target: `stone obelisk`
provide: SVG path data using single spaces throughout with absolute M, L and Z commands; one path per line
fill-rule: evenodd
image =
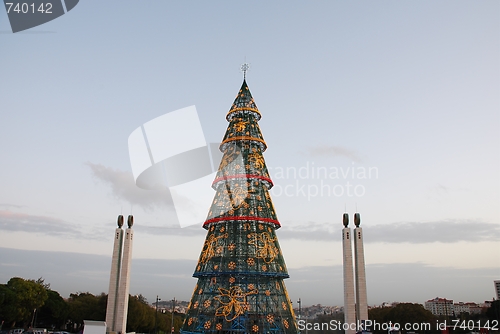
M 122 261 L 123 239 L 123 232 L 122 228 L 123 224 L 123 216 L 119 214 L 117 222 L 118 227 L 116 228 L 114 242 L 110 275 L 106 314 L 106 320 L 107 332 L 113 332 L 115 327 L 116 309 L 117 299 L 118 295 L 118 291 L 120 280 L 120 274 Z
M 106 329 L 107 333 L 115 333 L 122 334 L 126 333 L 126 327 L 128 307 L 129 293 L 130 276 L 132 253 L 132 248 L 133 232 L 132 228 L 133 222 L 133 216 L 128 216 L 128 227 L 125 232 L 122 228 L 123 224 L 123 217 L 121 214 L 118 218 L 118 228 L 116 229 L 115 236 L 111 268 L 108 298 L 106 313 Z
M 356 309 L 357 319 L 359 323 L 364 323 L 365 320 L 368 320 L 367 293 L 366 283 L 365 264 L 364 255 L 363 236 L 363 232 L 360 226 L 360 214 L 355 212 L 354 219 L 356 228 L 354 230 L 354 242 L 355 264 L 356 297 Z
M 116 319 L 116 327 L 115 331 L 122 334 L 126 333 L 126 327 L 128 308 L 130 278 L 130 276 L 132 254 L 133 234 L 132 226 L 133 224 L 133 216 L 129 215 L 127 221 L 128 227 L 125 233 L 125 237 L 123 250 L 123 254 L 120 278 L 120 285 L 118 291 L 118 295 L 116 307 L 117 308 Z
M 344 227 L 342 231 L 343 257 L 343 269 L 344 291 L 344 322 L 350 326 L 345 332 L 347 334 L 353 334 L 356 332 L 355 327 L 356 320 L 355 305 L 354 277 L 353 270 L 353 260 L 351 236 L 351 230 L 348 226 L 349 222 L 349 217 L 347 213 L 344 213 L 343 220 Z

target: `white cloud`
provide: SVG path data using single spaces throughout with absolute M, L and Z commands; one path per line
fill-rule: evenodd
M 18 209 L 25 208 L 25 206 L 12 204 L 6 203 L 0 203 L 0 207 L 7 208 L 7 209 L 12 208 Z
M 454 220 L 451 219 L 447 220 L 432 222 L 399 222 L 387 224 L 372 225 L 362 224 L 365 243 L 381 242 L 388 243 L 411 243 L 418 244 L 438 242 L 447 243 L 453 243 L 463 241 L 476 242 L 500 240 L 500 225 L 468 220 Z M 287 238 L 301 240 L 310 240 L 325 241 L 340 240 L 342 226 L 334 227 L 330 224 L 325 224 L 310 222 L 310 223 L 299 225 L 287 225 L 287 227 L 279 230 L 278 235 L 280 239 Z
M 403 222 L 392 224 L 377 225 L 372 228 L 367 227 L 367 232 L 370 228 L 370 239 L 376 242 L 401 243 L 401 242 L 418 243 L 428 243 L 435 242 L 452 243 L 462 241 L 466 241 L 475 242 L 500 240 L 500 225 L 494 224 L 489 224 L 478 221 L 464 220 L 452 220 L 448 220 L 424 223 L 414 222 Z
M 144 209 L 152 211 L 156 208 L 169 208 L 173 210 L 173 204 L 169 189 L 157 190 L 145 190 L 141 189 L 135 185 L 132 173 L 128 171 L 123 171 L 107 167 L 100 164 L 94 164 L 89 162 L 85 164 L 90 167 L 93 176 L 98 180 L 111 188 L 112 194 L 117 198 L 125 200 L 134 205 L 138 205 Z
M 178 225 L 160 226 L 146 226 L 140 225 L 142 226 L 135 226 L 134 229 L 142 233 L 154 235 L 174 235 L 190 237 L 190 236 L 204 234 L 202 235 L 206 235 L 207 231 L 199 226 L 195 225 L 184 228 L 182 228 Z
M 0 230 L 9 231 L 20 231 L 37 233 L 41 233 L 49 235 L 54 235 L 75 237 L 81 233 L 78 227 L 74 224 L 55 218 L 46 216 L 32 215 L 2 210 L 0 213 Z

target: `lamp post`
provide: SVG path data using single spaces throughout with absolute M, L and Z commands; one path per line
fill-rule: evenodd
M 160 299 L 157 294 L 156 301 L 156 307 L 155 324 L 155 333 L 158 333 L 158 302 L 162 299 Z
M 299 321 L 301 318 L 301 299 L 299 298 L 297 302 L 299 307 Z
M 36 311 L 36 307 L 33 311 L 33 314 L 32 319 L 30 324 L 30 328 L 34 328 L 34 323 L 36 322 L 35 319 Z
M 298 316 L 300 322 L 301 316 L 301 299 L 299 298 L 297 302 L 298 304 L 299 310 L 299 314 Z M 301 333 L 300 330 L 299 333 Z
M 171 318 L 171 333 L 174 333 L 174 320 L 175 304 L 175 298 L 174 296 L 173 302 Z

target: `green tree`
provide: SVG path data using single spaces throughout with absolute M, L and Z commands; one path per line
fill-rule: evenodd
M 68 320 L 75 324 L 79 327 L 83 326 L 83 320 L 88 320 L 103 321 L 105 320 L 107 296 L 104 294 L 99 295 L 101 296 L 96 296 L 88 292 L 82 293 L 70 294 L 70 298 L 68 300 L 69 309 Z
M 169 311 L 164 313 L 160 312 L 156 313 L 156 309 L 151 307 L 143 296 L 139 295 L 140 296 L 130 296 L 129 299 L 127 325 L 127 332 L 154 332 L 156 329 L 156 320 L 157 318 L 158 332 L 170 333 L 172 322 L 172 315 Z M 183 323 L 184 319 L 183 315 L 174 313 L 174 327 L 176 332 L 178 332 Z
M 145 299 L 134 296 L 130 296 L 129 299 L 128 311 L 127 324 L 127 332 L 152 332 L 155 327 L 155 309 L 151 308 L 145 301 Z
M 431 330 L 435 330 L 436 317 L 429 311 L 424 308 L 421 304 L 405 303 L 400 303 L 393 307 L 376 308 L 369 310 L 369 319 L 381 324 L 386 323 L 399 324 L 401 329 L 404 329 L 407 323 L 410 327 L 415 324 L 424 324 L 428 323 L 432 326 Z M 386 331 L 373 330 L 376 333 L 381 333 Z M 420 330 L 412 330 L 416 332 Z
M 493 301 L 490 307 L 486 310 L 485 314 L 491 322 L 491 320 L 495 320 L 500 321 L 500 300 L 495 300 L 497 301 Z
M 69 314 L 69 306 L 67 302 L 62 298 L 58 292 L 49 289 L 47 291 L 48 297 L 44 304 L 38 312 L 37 319 L 37 324 L 42 327 L 51 328 L 57 328 L 59 329 L 63 327 Z
M 170 312 L 167 312 L 159 314 L 159 324 L 158 328 L 160 332 L 170 333 L 171 331 L 172 319 L 172 313 Z M 179 333 L 179 331 L 183 324 L 184 320 L 184 316 L 185 315 L 174 312 L 174 331 L 175 333 Z
M 324 314 L 316 316 L 316 318 L 312 320 L 308 320 L 308 322 L 319 324 L 319 329 L 312 328 L 312 330 L 308 330 L 308 333 L 329 334 L 344 334 L 344 330 L 342 330 L 339 324 L 344 322 L 344 313 L 337 313 L 335 314 Z M 337 330 L 334 330 L 334 325 L 337 326 Z
M 44 285 L 43 284 L 43 279 L 39 279 L 38 281 L 32 280 L 26 280 L 15 276 L 8 281 L 7 286 L 15 295 L 15 303 L 14 301 L 15 312 L 14 321 L 17 322 L 22 323 L 25 327 L 32 323 L 35 310 L 43 305 L 48 296 Z
M 17 312 L 16 301 L 16 296 L 14 292 L 5 284 L 0 284 L 0 313 L 1 317 L 0 322 L 4 320 L 3 328 L 9 328 L 15 326 Z

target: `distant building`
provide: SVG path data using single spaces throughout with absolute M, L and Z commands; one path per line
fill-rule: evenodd
M 474 314 L 480 314 L 482 311 L 483 307 L 484 306 L 473 302 L 468 302 L 466 303 L 462 302 L 458 302 L 460 303 L 455 303 L 453 306 L 454 311 L 454 315 L 457 316 L 463 313 Z
M 399 302 L 384 302 L 379 306 L 377 307 L 394 307 L 399 304 L 401 303 Z
M 454 314 L 454 307 L 453 300 L 449 300 L 445 298 L 441 298 L 437 297 L 436 298 L 429 300 L 425 302 L 424 308 L 428 310 L 434 315 L 438 315 L 453 316 Z
M 466 313 L 470 314 L 470 312 L 469 303 L 468 303 L 458 302 L 460 303 L 455 303 L 453 306 L 454 310 L 454 314 L 457 316 L 461 314 Z
M 494 283 L 496 295 L 496 299 L 499 300 L 500 300 L 500 280 L 495 280 Z
M 469 305 L 469 313 L 472 314 L 481 314 L 483 310 L 484 306 L 482 305 L 470 302 L 469 303 L 465 303 Z

